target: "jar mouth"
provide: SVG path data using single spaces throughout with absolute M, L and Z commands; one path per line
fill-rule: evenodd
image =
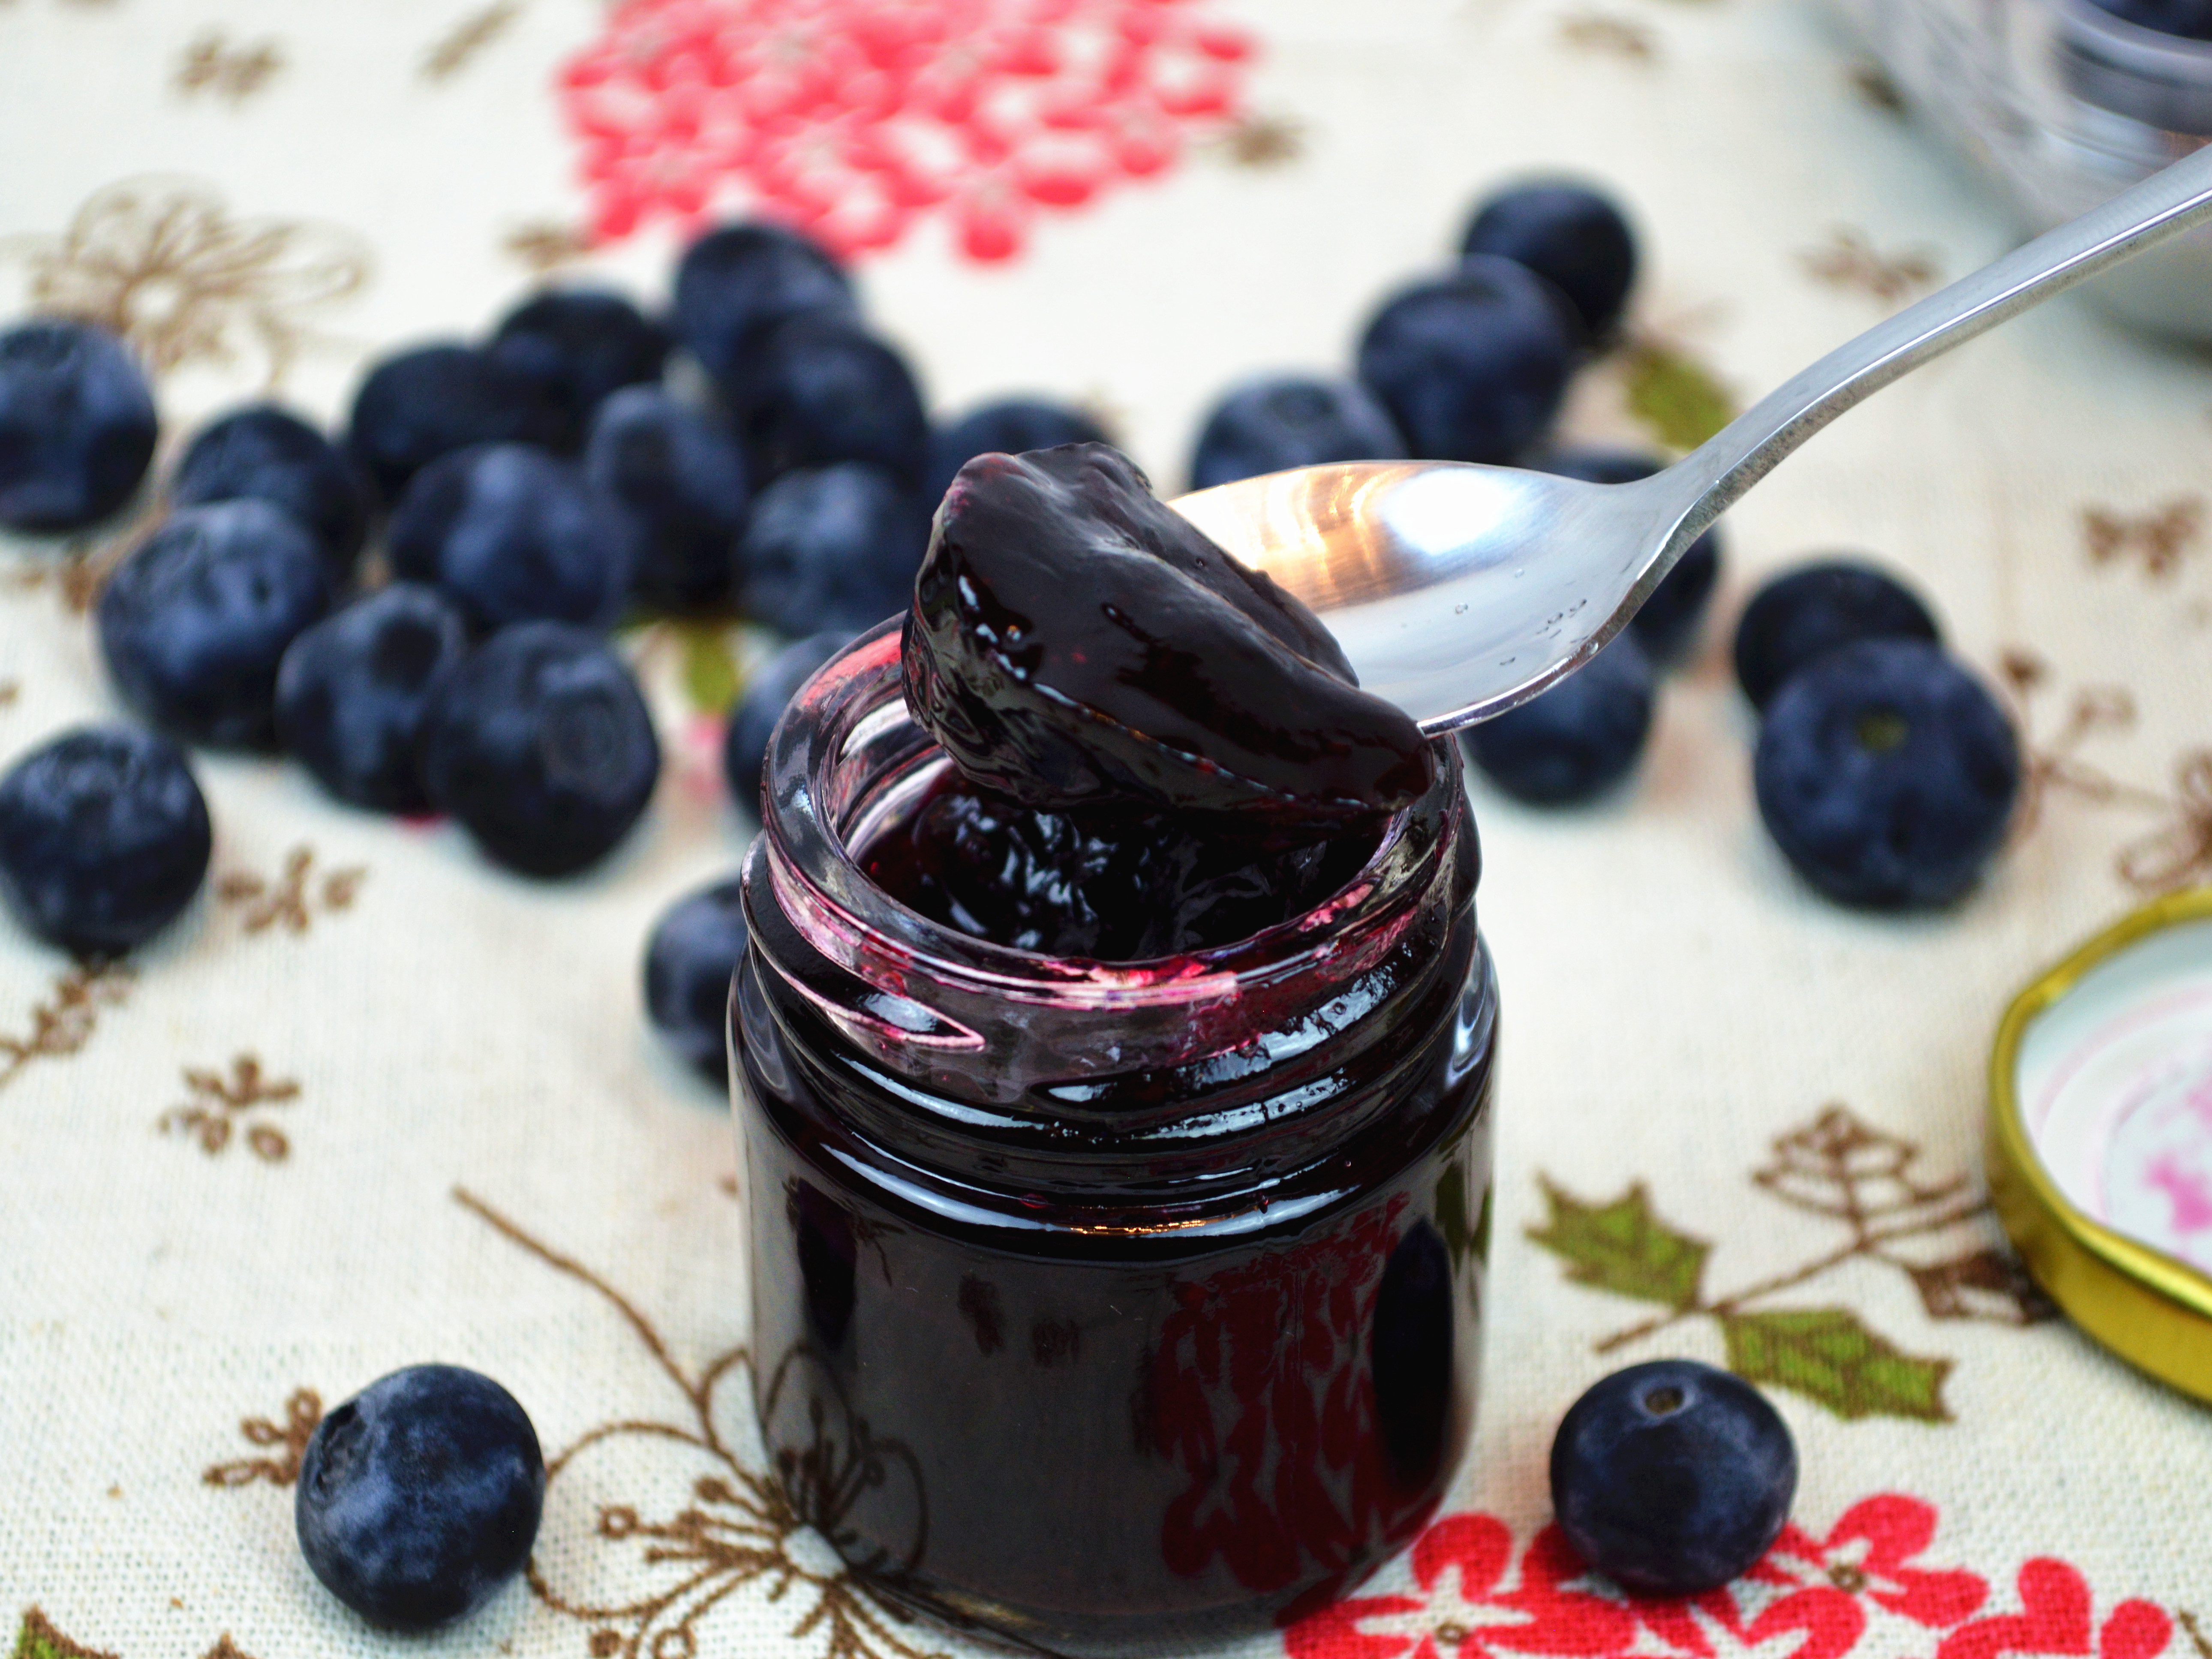
M 817 673 L 795 696 L 770 737 L 763 808 L 763 869 L 784 913 L 817 952 L 885 992 L 900 996 L 916 974 L 940 987 L 1019 1004 L 1101 1011 L 1167 1007 L 1239 995 L 1326 964 L 1340 972 L 1346 939 L 1365 935 L 1443 872 L 1450 830 L 1464 805 L 1456 765 L 1441 765 L 1428 793 L 1394 817 L 1359 871 L 1315 908 L 1246 938 L 1216 947 L 1132 962 L 1054 957 L 979 939 L 926 917 L 884 890 L 860 867 L 853 851 L 910 808 L 950 762 L 907 710 L 900 668 L 901 618 L 873 628 Z M 908 1030 L 908 1040 L 930 1041 L 927 1033 Z

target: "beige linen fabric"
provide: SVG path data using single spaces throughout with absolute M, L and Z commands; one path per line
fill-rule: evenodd
M 1474 784 L 1486 860 L 1480 908 L 1503 981 L 1504 1048 L 1487 1360 L 1477 1443 L 1450 1509 L 1502 1521 L 1517 1554 L 1502 1579 L 1394 1564 L 1369 1589 L 1407 1599 L 1302 1639 L 1310 1654 L 1486 1651 L 1547 1512 L 1543 1459 L 1559 1413 L 1614 1364 L 1668 1352 L 1798 1366 L 1776 1398 L 1803 1452 L 1798 1521 L 1817 1540 L 1863 1499 L 1886 1492 L 1896 1559 L 1974 1574 L 1984 1597 L 1917 1620 L 1878 1599 L 1893 1563 L 1863 1535 L 1802 1559 L 1832 1626 L 1753 1616 L 1788 1599 L 1771 1584 L 1692 1623 L 1715 1651 L 1912 1653 L 2207 1650 L 2179 1613 L 2212 1606 L 2203 1527 L 2212 1477 L 2209 1419 L 2056 1322 L 2031 1323 L 1977 1204 L 1983 1063 L 1997 1012 L 2031 973 L 2147 892 L 2212 870 L 2211 806 L 2180 769 L 2205 737 L 2212 582 L 2200 521 L 2212 405 L 2204 361 L 2125 332 L 2064 298 L 1850 414 L 1729 516 L 1725 585 L 1698 658 L 1669 684 L 1634 786 L 1590 811 L 1538 813 Z M 739 1370 L 697 1380 L 745 1339 L 741 1232 L 726 1108 L 657 1048 L 641 1017 L 637 964 L 653 918 L 678 892 L 733 866 L 754 824 L 721 792 L 713 721 L 687 708 L 674 646 L 641 639 L 668 754 L 654 807 L 620 852 L 580 879 L 538 884 L 489 867 L 459 832 L 355 814 L 274 760 L 198 756 L 217 830 L 208 892 L 123 972 L 89 981 L 10 928 L 0 934 L 0 1633 L 24 1659 L 87 1649 L 140 1659 L 438 1652 L 883 1658 L 967 1647 L 883 1614 L 810 1533 L 706 1524 L 767 1512 Z M 1649 442 L 1627 393 L 1672 364 L 1753 395 L 1924 286 L 2008 245 L 1994 206 L 1865 88 L 1820 19 L 1782 0 L 1219 0 L 1258 44 L 1231 136 L 1201 131 L 1171 169 L 1033 224 L 1017 258 L 979 265 L 930 217 L 858 268 L 872 315 L 913 354 L 937 410 L 1026 388 L 1093 399 L 1164 486 L 1179 485 L 1203 405 L 1236 376 L 1283 366 L 1339 367 L 1385 288 L 1448 258 L 1468 203 L 1494 179 L 1540 165 L 1594 173 L 1636 208 L 1648 253 L 1630 346 L 1586 377 L 1570 421 L 1583 434 Z M 194 265 L 129 297 L 143 337 L 175 348 L 159 386 L 167 434 L 263 384 L 336 417 L 365 357 L 408 338 L 481 331 L 590 211 L 552 82 L 610 17 L 588 1 L 0 0 L 0 315 L 14 314 L 96 193 L 133 179 L 140 205 L 198 200 L 224 224 L 287 228 L 241 296 Z M 1982 890 L 1949 915 L 1848 915 L 1809 896 L 1760 831 L 1725 635 L 1748 587 L 1808 550 L 1868 548 L 1927 589 L 1961 653 L 2019 697 L 2037 778 L 2019 838 Z M 428 1643 L 374 1635 L 314 1586 L 292 1545 L 286 1431 L 392 1367 L 434 1357 L 489 1371 L 524 1400 L 560 1470 L 529 1587 Z M 14 544 L 0 572 L 0 761 L 117 705 L 50 548 Z M 1844 1167 L 1899 1195 L 1924 1232 L 1855 1250 L 1850 1224 L 1796 1204 Z M 673 239 L 663 222 L 570 264 L 659 298 Z M 179 1107 L 234 1122 L 220 1152 L 202 1142 Z M 1691 1310 L 1661 1330 L 1605 1345 L 1678 1301 Z M 222 349 L 161 322 L 182 305 Z M 1638 1652 L 1692 1651 L 1646 1627 Z

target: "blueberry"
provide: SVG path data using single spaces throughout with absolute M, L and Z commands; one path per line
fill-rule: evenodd
M 131 496 L 145 474 L 156 441 L 156 414 L 145 377 L 130 352 L 110 333 L 83 322 L 40 319 L 0 331 L 0 527 L 52 532 L 81 528 L 110 514 Z
M 1470 222 L 1462 242 L 1462 255 L 1499 256 L 1516 261 L 1552 283 L 1572 303 L 1591 339 L 1608 337 L 1620 319 L 1638 267 L 1634 238 L 1622 212 L 1607 196 L 1589 187 L 1565 182 L 1531 183 L 1496 194 L 1480 205 Z
M 801 314 L 775 326 L 724 389 L 760 480 L 787 471 L 859 461 L 879 467 L 919 489 L 929 460 L 929 430 L 919 388 L 903 357 L 846 315 L 817 312 Z
M 185 908 L 202 884 L 210 860 L 211 833 L 208 809 L 182 750 L 168 739 L 135 727 L 108 726 L 72 729 L 21 758 L 0 781 L 0 896 L 25 927 L 41 939 L 79 954 L 116 956 L 156 933 Z
M 1276 471 L 1339 461 L 1401 459 L 1406 453 L 1404 441 L 1375 397 L 1356 383 L 1300 376 L 1283 376 L 1250 380 L 1233 389 L 1214 406 L 1200 434 L 1192 465 L 1191 489 L 1201 489 Z
M 853 632 L 831 629 L 790 643 L 751 678 L 726 731 L 724 750 L 725 769 L 733 799 L 750 811 L 759 812 L 764 784 L 767 748 L 774 726 L 793 696 L 812 674 L 851 643 Z
M 636 561 L 631 591 L 649 604 L 680 610 L 714 605 L 729 599 L 735 544 L 744 523 L 750 493 L 743 455 L 728 425 L 717 416 L 684 404 L 657 387 L 629 386 L 605 399 L 593 422 L 584 461 L 585 477 L 594 490 L 617 507 L 629 522 Z
M 757 499 L 738 552 L 739 607 L 758 620 L 793 636 L 832 629 L 860 630 L 906 607 L 930 532 L 929 512 L 919 496 L 877 468 L 848 463 L 821 470 L 787 473 L 770 484 Z
M 1516 261 L 1474 255 L 1449 276 L 1410 286 L 1393 295 L 1369 324 L 1358 350 L 1358 376 L 1385 406 L 1415 457 L 1503 465 L 1516 459 L 1547 430 L 1564 398 L 1579 350 L 1579 327 L 1558 291 Z
M 368 486 L 351 459 L 309 423 L 274 404 L 241 407 L 201 428 L 183 453 L 169 479 L 168 499 L 177 507 L 241 498 L 264 500 L 285 510 L 319 538 L 335 584 L 343 585 L 364 541 L 370 505 Z
M 726 1017 L 732 980 L 748 939 L 738 878 L 731 878 L 690 894 L 670 908 L 658 921 L 647 946 L 643 971 L 646 1006 L 652 1023 L 685 1062 L 715 1081 L 726 1081 Z
M 1558 1430 L 1550 1456 L 1550 1481 L 1556 1516 L 1571 1545 L 1588 1563 L 1632 1593 L 1688 1595 L 1720 1587 L 1755 1565 L 1780 1534 L 1796 1492 L 1798 1459 L 1790 1432 L 1771 1404 L 1753 1388 L 1727 1372 L 1689 1360 L 1660 1360 L 1628 1367 L 1598 1382 L 1570 1408 Z
M 385 812 L 418 812 L 428 805 L 416 771 L 416 745 L 430 683 L 436 672 L 466 652 L 468 637 L 461 613 L 437 588 L 397 581 L 305 630 L 284 653 L 276 683 L 276 720 L 279 743 L 336 796 L 355 805 Z
M 1719 531 L 1711 527 L 1695 539 L 1632 620 L 1630 628 L 1656 665 L 1678 661 L 1694 640 L 1717 580 L 1721 554 Z M 1568 448 L 1552 453 L 1540 462 L 1543 471 L 1595 483 L 1615 484 L 1637 481 L 1662 471 L 1665 462 L 1628 452 L 1596 448 Z
M 690 246 L 677 268 L 672 296 L 672 327 L 684 345 L 718 383 L 728 383 L 762 333 L 789 317 L 814 309 L 850 313 L 856 309 L 848 277 L 828 253 L 803 235 L 772 224 L 746 222 L 708 231 Z
M 1803 566 L 1771 579 L 1752 597 L 1739 622 L 1734 644 L 1734 661 L 1738 681 L 1754 708 L 1764 708 L 1775 692 L 1801 669 L 1829 650 L 1865 638 L 1904 638 L 1941 643 L 1940 629 L 1927 607 L 1911 590 L 1879 569 L 1857 560 L 1833 559 Z
M 1540 805 L 1565 805 L 1589 800 L 1626 775 L 1634 767 L 1650 732 L 1655 697 L 1655 671 L 1633 633 L 1624 632 L 1577 671 L 1522 706 L 1462 732 L 1462 746 L 1468 757 L 1498 787 L 1520 799 Z
M 620 387 L 659 380 L 670 343 L 665 332 L 624 297 L 611 292 L 586 289 L 555 289 L 537 294 L 512 310 L 497 326 L 487 351 L 495 361 L 538 381 L 564 415 L 563 447 L 581 440 L 595 409 Z
M 549 619 L 602 628 L 612 623 L 629 589 L 635 557 L 632 525 L 612 501 L 588 487 L 579 470 L 539 449 L 514 443 L 477 446 L 440 458 L 417 473 L 392 514 L 386 545 L 395 574 L 442 586 L 477 627 L 491 630 L 522 620 Z
M 1770 833 L 1792 864 L 1823 893 L 1843 902 L 1876 908 L 1942 905 L 1966 892 L 2002 840 L 2021 783 L 2019 747 L 2013 727 L 1997 702 L 1972 674 L 1925 641 L 1864 640 L 1827 653 L 1787 681 L 1765 711 L 1753 763 L 1758 805 Z
M 1072 443 L 1107 441 L 1106 434 L 1092 418 L 1079 411 L 1042 398 L 1008 398 L 983 404 L 931 435 L 929 465 L 922 492 L 933 505 L 940 499 L 960 468 L 976 456 L 994 452 L 1014 454 Z
M 268 502 L 248 498 L 178 509 L 121 562 L 101 593 L 97 611 L 98 635 L 107 669 L 125 703 L 148 721 L 189 741 L 222 745 L 266 746 L 273 741 L 275 690 L 279 663 L 294 638 L 327 611 L 332 594 L 319 544 L 295 518 Z
M 658 775 L 660 752 L 642 696 L 628 665 L 596 633 L 558 623 L 532 621 L 505 629 L 439 675 L 431 688 L 418 745 L 419 775 L 433 806 L 459 819 L 494 860 L 533 876 L 559 876 L 581 869 L 604 856 L 629 833 L 650 799 Z
M 349 449 L 386 501 L 396 501 L 416 472 L 441 456 L 478 444 L 506 441 L 556 446 L 567 429 L 568 415 L 544 382 L 483 351 L 453 343 L 416 348 L 384 359 L 371 370 L 355 397 L 347 441 Z
M 540 1445 L 527 1414 L 505 1388 L 479 1373 L 449 1365 L 424 1364 L 390 1373 L 321 1419 L 302 1454 L 295 1501 L 295 1528 L 303 1556 L 319 1580 L 347 1607 L 376 1625 L 396 1630 L 426 1630 L 456 1620 L 482 1606 L 521 1571 L 538 1529 L 547 1477 Z

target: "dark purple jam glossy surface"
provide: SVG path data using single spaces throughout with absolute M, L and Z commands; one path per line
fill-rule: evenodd
M 1340 650 L 1313 615 L 1267 578 L 1241 565 L 1152 495 L 1142 474 L 1110 447 L 1094 444 L 970 460 L 948 490 L 917 583 L 902 645 L 908 702 L 967 777 L 1035 807 L 1059 809 L 1113 799 L 1293 826 L 1302 833 L 1380 821 L 1419 797 L 1431 778 L 1430 747 L 1402 710 L 1359 690 Z
M 861 867 L 883 891 L 933 921 L 975 938 L 1052 957 L 1128 963 L 1229 945 L 1310 909 L 1349 881 L 1375 848 L 1378 836 L 1347 831 L 1332 839 L 1276 845 L 1271 836 L 1193 831 L 1187 818 L 1121 805 L 1036 811 L 948 771 L 908 819 L 860 851 Z

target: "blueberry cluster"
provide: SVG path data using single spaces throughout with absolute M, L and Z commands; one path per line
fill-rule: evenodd
M 865 336 L 842 275 L 791 237 L 746 225 L 711 233 L 687 255 L 676 287 L 675 327 L 738 419 L 750 466 L 803 456 L 755 505 L 739 562 L 739 605 L 799 639 L 752 680 L 726 731 L 726 764 L 735 798 L 757 799 L 768 732 L 799 685 L 860 627 L 904 604 L 928 537 L 927 514 L 970 459 L 1101 441 L 1105 434 L 1082 413 L 1035 398 L 998 400 L 928 432 L 896 355 Z M 1194 489 L 1310 464 L 1413 457 L 1494 463 L 1531 460 L 1604 483 L 1644 476 L 1659 464 L 1642 456 L 1544 447 L 1578 365 L 1617 333 L 1634 277 L 1637 248 L 1624 216 L 1603 194 L 1578 184 L 1544 182 L 1506 190 L 1477 205 L 1453 270 L 1386 295 L 1360 336 L 1352 376 L 1270 374 L 1233 386 L 1202 418 L 1189 466 Z M 1190 947 L 1243 915 L 1212 897 L 1231 878 L 1274 894 L 1309 885 L 1246 861 L 1196 861 L 1160 903 L 1139 859 L 1125 872 L 1102 837 L 1075 821 L 1018 822 L 999 804 L 961 798 L 935 804 L 953 833 L 916 856 L 915 888 L 1004 942 L 1096 955 Z M 1573 799 L 1602 787 L 1632 765 L 1649 725 L 1655 665 L 1680 654 L 1693 635 L 1718 570 L 1717 540 L 1708 533 L 1646 605 L 1635 635 L 1534 708 L 1504 723 L 1487 763 L 1534 798 Z M 722 1073 L 722 999 L 673 988 L 726 983 L 744 939 L 734 897 L 719 884 L 679 901 L 652 938 L 647 957 L 647 1011 L 677 1050 L 714 1076 Z M 867 388 L 866 430 L 824 422 L 830 381 Z M 1092 918 L 1068 869 L 1121 883 L 1117 898 Z M 866 586 L 873 550 L 898 546 L 896 599 Z M 922 509 L 904 507 L 897 487 L 921 453 Z M 746 342 L 784 341 L 765 365 Z M 844 604 L 854 590 L 869 591 L 877 610 Z M 787 386 L 781 413 L 759 400 Z
M 2020 792 L 2022 763 L 2012 721 L 1979 678 L 1944 650 L 1937 622 L 1920 598 L 1889 574 L 1855 558 L 1826 558 L 1770 579 L 1747 605 L 1737 629 L 1733 654 L 1739 684 L 1761 717 L 1753 770 L 1759 809 L 1770 834 L 1795 868 L 1822 894 L 1848 905 L 1890 909 L 1943 906 L 1967 892 L 2002 843 Z

